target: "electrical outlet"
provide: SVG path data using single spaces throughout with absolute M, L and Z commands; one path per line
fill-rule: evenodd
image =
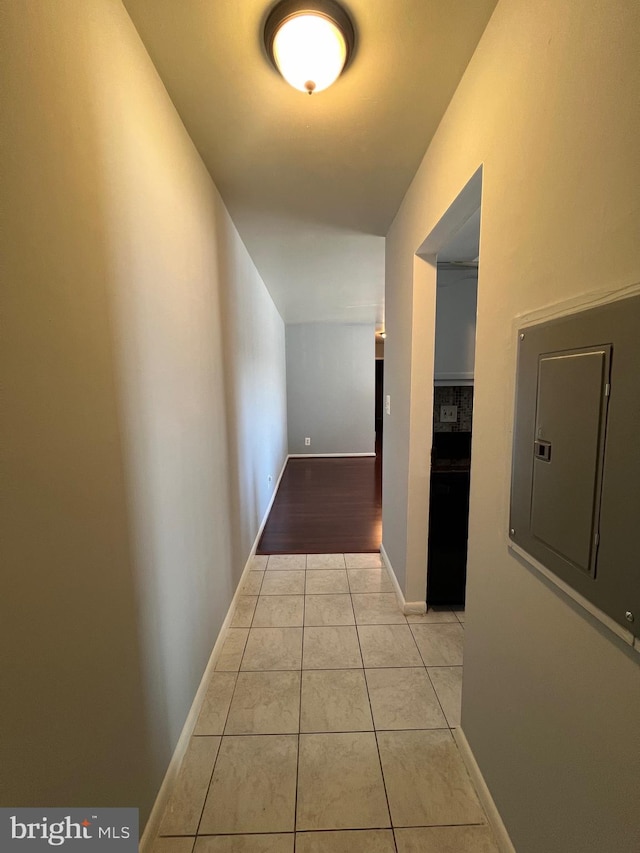
M 440 423 L 453 423 L 457 422 L 457 405 L 442 405 L 440 408 Z
M 305 446 L 310 446 L 311 444 L 311 438 L 309 437 L 305 437 Z

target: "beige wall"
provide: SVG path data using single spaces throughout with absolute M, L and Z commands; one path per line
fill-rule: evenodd
M 634 0 L 540 2 L 501 0 L 404 201 L 388 237 L 386 312 L 385 392 L 392 396 L 392 413 L 385 421 L 383 543 L 409 600 L 422 593 L 425 559 L 417 529 L 426 524 L 428 463 L 409 454 L 421 442 L 428 453 L 430 420 L 429 393 L 409 395 L 421 383 L 431 384 L 433 364 L 432 339 L 435 277 L 432 266 L 413 256 L 473 174 L 483 166 L 482 212 L 475 389 L 468 595 L 462 725 L 519 853 L 574 853 L 638 850 L 640 817 L 637 802 L 640 767 L 640 658 L 508 553 L 507 532 L 515 358 L 513 323 L 517 315 L 584 294 L 628 287 L 640 281 L 640 66 L 637 47 L 640 7 Z M 410 435 L 410 425 L 424 424 L 424 435 Z
M 286 325 L 287 404 L 288 440 L 289 452 L 293 454 L 375 453 L 375 340 L 373 324 L 319 323 L 304 323 Z M 310 447 L 304 444 L 306 436 L 311 439 Z
M 139 805 L 143 823 L 162 779 L 272 491 L 286 453 L 284 326 L 125 11 L 116 0 L 34 0 L 3 4 L 2 81 L 4 103 L 2 227 L 5 289 L 4 345 L 7 479 L 2 592 L 2 756 L 0 763 L 2 805 Z

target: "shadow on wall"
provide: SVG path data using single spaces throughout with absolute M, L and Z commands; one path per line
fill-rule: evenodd
M 2 53 L 11 126 L 6 134 L 8 173 L 3 200 L 12 216 L 4 235 L 10 289 L 5 333 L 11 382 L 7 383 L 8 475 L 12 498 L 6 551 L 12 586 L 5 591 L 10 611 L 2 622 L 10 664 L 4 677 L 2 787 L 6 805 L 138 805 L 143 826 L 174 749 L 268 499 L 257 460 L 259 448 L 270 465 L 282 464 L 285 444 L 283 327 L 273 305 L 264 346 L 273 359 L 260 376 L 271 389 L 280 383 L 264 424 L 257 403 L 252 411 L 248 364 L 264 355 L 258 305 L 248 320 L 244 312 L 261 282 L 254 281 L 237 304 L 223 291 L 239 292 L 241 278 L 257 274 L 127 14 L 119 4 L 55 7 L 41 2 L 36 16 L 12 4 L 5 11 L 6 50 Z M 246 440 L 251 424 L 259 436 L 243 469 L 246 445 L 228 441 L 241 425 L 239 443 Z
M 287 457 L 287 401 L 284 323 L 219 198 L 216 204 L 218 247 L 216 255 L 220 300 L 224 320 L 221 330 L 224 376 L 230 514 L 232 521 L 230 532 L 234 587 L 236 586 Z
M 124 442 L 117 388 L 115 343 L 109 292 L 114 270 L 105 209 L 105 169 L 94 90 L 86 70 L 95 59 L 90 41 L 81 37 L 63 11 L 40 3 L 36 17 L 14 3 L 4 9 L 5 47 L 2 57 L 7 113 L 12 119 L 4 134 L 7 168 L 3 202 L 11 216 L 3 232 L 7 287 L 3 363 L 11 379 L 5 385 L 7 493 L 12 495 L 5 540 L 6 577 L 2 631 L 7 663 L 3 669 L 2 805 L 138 804 L 146 811 L 151 803 L 153 770 L 140 636 L 137 623 L 138 598 L 124 462 Z

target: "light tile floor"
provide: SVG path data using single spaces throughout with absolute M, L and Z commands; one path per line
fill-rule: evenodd
M 497 853 L 498 849 L 450 730 L 459 725 L 465 613 L 442 610 L 406 617 L 399 610 L 389 577 L 377 554 L 256 556 L 244 584 L 175 787 L 165 812 L 152 853 Z

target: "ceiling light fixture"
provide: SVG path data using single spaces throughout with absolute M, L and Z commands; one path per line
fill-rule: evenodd
M 334 0 L 281 0 L 270 13 L 265 24 L 264 39 L 267 54 L 274 65 L 288 83 L 300 91 L 312 94 L 324 90 L 334 83 L 341 73 L 352 55 L 355 39 L 353 25 L 346 11 Z

